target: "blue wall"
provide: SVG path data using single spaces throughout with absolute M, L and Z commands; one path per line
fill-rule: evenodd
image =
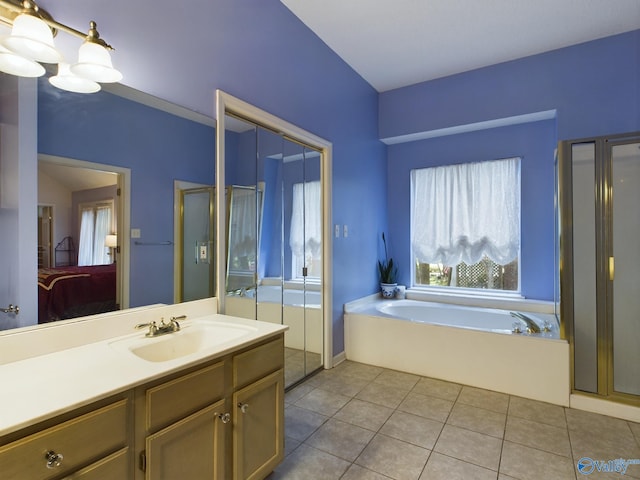
M 379 131 L 381 139 L 445 129 L 445 133 L 484 122 L 503 120 L 505 124 L 514 123 L 513 117 L 551 111 L 553 119 L 474 131 L 388 146 L 388 191 L 389 233 L 391 254 L 399 261 L 402 282 L 410 285 L 409 216 L 409 171 L 413 168 L 522 156 L 522 227 L 521 292 L 528 298 L 553 300 L 555 275 L 554 255 L 554 148 L 559 140 L 640 130 L 640 30 L 476 70 L 387 92 L 380 94 Z
M 380 94 L 379 131 L 381 138 L 428 131 L 549 110 L 557 110 L 559 140 L 640 130 L 640 30 L 631 32 L 549 52 L 387 92 Z
M 333 223 L 349 225 L 349 237 L 334 239 L 333 250 L 333 338 L 335 354 L 344 351 L 343 318 L 343 303 L 377 291 L 376 263 L 378 234 L 386 227 L 386 149 L 377 136 L 378 93 L 348 66 L 279 1 L 225 0 L 220 2 L 219 15 L 211 19 L 212 45 L 210 59 L 218 68 L 216 78 L 207 79 L 213 92 L 217 87 L 333 143 L 333 170 L 332 181 Z
M 333 142 L 333 224 L 348 225 L 349 237 L 333 238 L 333 296 L 334 354 L 344 350 L 342 304 L 377 291 L 376 261 L 379 256 L 380 232 L 388 231 L 393 255 L 406 263 L 408 209 L 403 202 L 402 172 L 411 157 L 426 162 L 454 162 L 457 155 L 467 152 L 463 161 L 524 154 L 529 190 L 539 189 L 540 212 L 530 202 L 524 207 L 532 224 L 526 229 L 528 263 L 522 265 L 536 277 L 539 268 L 541 281 L 522 281 L 528 295 L 544 298 L 550 295 L 544 284 L 554 254 L 548 238 L 552 222 L 551 147 L 556 140 L 640 129 L 639 86 L 640 31 L 634 32 L 379 94 L 277 0 L 219 0 L 218 16 L 211 18 L 211 46 L 202 60 L 216 65 L 214 78 L 203 78 L 198 71 L 175 73 L 177 82 L 210 90 L 212 100 L 198 111 L 213 112 L 214 91 L 218 88 Z M 211 183 L 213 179 L 211 128 L 201 134 L 209 139 L 205 150 L 190 152 L 165 143 L 164 136 L 184 129 L 179 119 L 169 124 L 142 124 L 135 114 L 125 117 L 89 108 L 87 112 L 113 127 L 98 135 L 87 133 L 83 125 L 73 126 L 59 113 L 56 134 L 41 140 L 41 152 L 125 166 L 133 169 L 132 226 L 142 229 L 145 240 L 165 239 L 172 232 L 169 217 L 158 217 L 155 212 L 171 212 L 173 178 Z M 557 110 L 557 121 L 548 121 L 402 145 L 387 148 L 378 139 L 545 111 Z M 173 258 L 150 248 L 132 251 L 132 267 L 145 273 L 132 278 L 132 301 L 139 304 L 170 299 L 168 284 L 150 284 Z M 81 134 L 70 149 L 55 137 L 64 134 L 67 127 Z M 97 159 L 88 157 L 89 145 L 103 148 Z M 144 139 L 154 146 L 141 151 L 134 146 Z
M 554 288 L 554 174 L 555 121 L 550 120 L 473 132 L 390 146 L 388 150 L 389 163 L 387 172 L 389 188 L 388 210 L 398 214 L 389 216 L 388 244 L 393 256 L 399 263 L 400 284 L 411 285 L 410 227 L 410 173 L 412 169 L 521 156 L 521 292 L 525 297 L 538 299 L 553 300 Z
M 173 180 L 180 180 L 208 184 L 214 184 L 215 132 L 213 128 L 178 117 L 105 92 L 88 96 L 64 92 L 51 88 L 46 81 L 40 81 L 38 92 L 38 153 L 131 168 L 131 227 L 140 229 L 142 233 L 140 240 L 150 242 L 173 241 Z M 173 246 L 135 246 L 132 241 L 130 248 L 130 306 L 173 302 Z
M 199 58 L 191 72 L 167 72 L 186 88 L 209 89 L 212 101 L 197 108 L 200 112 L 213 112 L 214 92 L 218 88 L 303 128 L 333 143 L 333 222 L 349 225 L 349 238 L 334 239 L 333 274 L 333 321 L 334 353 L 344 350 L 342 305 L 346 302 L 374 292 L 377 284 L 375 269 L 377 237 L 386 226 L 385 148 L 377 136 L 378 93 L 347 65 L 278 0 L 218 0 L 218 14 L 210 19 L 210 44 L 204 57 Z M 168 177 L 209 183 L 213 181 L 213 146 L 203 153 L 198 164 L 191 164 L 186 153 L 177 151 L 160 140 L 167 134 L 162 126 L 137 124 L 134 117 L 113 116 L 104 119 L 115 123 L 117 131 L 107 131 L 108 138 L 93 135 L 85 139 L 87 144 L 99 144 L 105 152 L 92 160 L 133 168 L 132 226 L 141 229 L 147 240 L 168 239 L 171 231 L 169 218 L 158 218 L 154 212 L 172 212 L 170 186 L 164 184 Z M 172 259 L 170 253 L 147 247 L 132 251 L 132 270 L 140 271 L 140 275 L 131 277 L 132 305 L 171 300 L 169 284 L 156 285 L 158 274 Z M 48 138 L 41 140 L 41 152 L 89 160 L 88 149 L 79 144 L 67 149 L 64 140 L 57 141 L 54 135 L 65 131 L 61 126 Z M 215 64 L 215 78 L 203 78 L 195 68 L 203 61 Z M 134 148 L 140 136 L 157 141 L 155 148 L 143 152 Z M 141 187 L 142 179 L 151 182 L 152 188 Z M 57 118 L 65 122 L 62 113 Z

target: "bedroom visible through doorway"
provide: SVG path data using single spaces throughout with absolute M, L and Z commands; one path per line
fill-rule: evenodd
M 128 244 L 128 189 L 122 188 L 130 182 L 128 169 L 70 159 L 41 155 L 38 164 L 38 224 L 39 228 L 38 269 L 38 324 L 106 312 L 128 307 L 129 254 L 123 246 Z M 47 247 L 47 235 L 51 236 Z

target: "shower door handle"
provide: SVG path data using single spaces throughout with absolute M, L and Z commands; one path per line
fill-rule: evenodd
M 608 260 L 608 264 L 609 276 L 610 281 L 614 281 L 615 271 L 615 264 L 614 257 L 610 256 Z

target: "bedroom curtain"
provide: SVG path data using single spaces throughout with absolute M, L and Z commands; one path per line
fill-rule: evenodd
M 299 269 L 308 263 L 305 257 L 320 258 L 322 242 L 322 222 L 321 189 L 320 181 L 293 184 L 293 201 L 289 242 L 292 253 L 296 258 L 294 263 Z M 300 276 L 301 272 L 294 272 L 294 276 Z
M 81 212 L 80 233 L 80 238 L 78 248 L 78 265 L 81 266 L 92 265 L 93 255 L 94 217 L 94 212 L 92 207 L 82 208 Z
M 78 249 L 78 266 L 102 265 L 112 263 L 108 253 L 108 248 L 105 244 L 106 236 L 111 230 L 111 206 L 89 206 L 82 208 L 81 212 L 80 233 L 80 237 Z
M 93 265 L 102 265 L 111 263 L 110 257 L 108 254 L 108 249 L 105 244 L 106 236 L 111 232 L 111 209 L 107 206 L 98 206 L 96 212 L 96 218 L 94 239 L 93 246 Z
M 440 263 L 446 266 L 454 266 L 460 263 L 475 264 L 486 256 L 497 264 L 504 265 L 512 261 L 518 256 L 520 247 L 520 157 L 508 159 L 420 169 L 411 171 L 412 219 L 412 250 L 416 260 L 422 263 Z

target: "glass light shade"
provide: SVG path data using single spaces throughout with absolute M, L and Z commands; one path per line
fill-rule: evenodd
M 9 50 L 32 60 L 47 63 L 56 63 L 62 60 L 62 56 L 58 50 L 54 47 L 52 32 L 48 25 L 41 19 L 32 15 L 22 13 L 14 19 L 11 35 L 3 38 L 2 43 Z
M 115 234 L 108 234 L 110 235 L 106 235 L 105 242 L 105 246 L 108 247 L 113 248 L 117 247 L 117 235 Z
M 49 82 L 58 88 L 69 91 L 79 93 L 93 93 L 99 91 L 101 88 L 99 84 L 93 81 L 76 75 L 71 72 L 68 63 L 62 62 L 58 65 L 58 74 L 49 78 Z
M 103 46 L 93 42 L 84 42 L 79 49 L 78 62 L 70 67 L 71 71 L 77 75 L 97 82 L 106 83 L 117 82 L 122 79 L 122 74 L 117 70 L 113 68 L 109 51 Z
M 37 62 L 23 57 L 7 50 L 4 47 L 0 46 L 0 71 L 13 75 L 24 77 L 39 77 L 45 74 L 45 68 Z

